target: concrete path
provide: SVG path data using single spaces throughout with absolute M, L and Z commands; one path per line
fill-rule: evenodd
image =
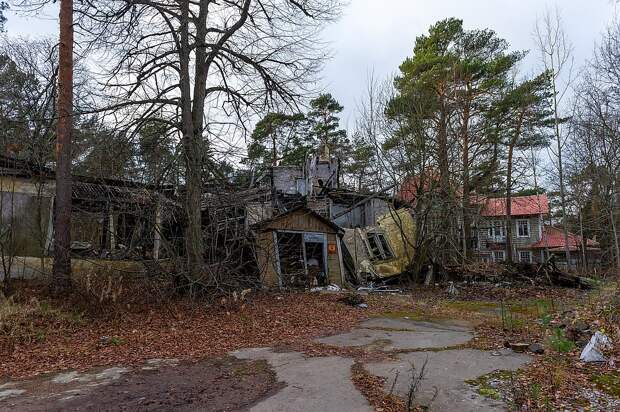
M 422 322 L 404 318 L 379 318 L 368 320 L 350 332 L 318 339 L 320 343 L 341 347 L 364 347 L 369 350 L 398 351 L 397 361 L 372 363 L 364 366 L 371 374 L 386 378 L 385 391 L 391 391 L 406 399 L 412 375 L 412 364 L 418 370 L 426 363 L 424 378 L 416 395 L 416 402 L 429 407 L 434 411 L 496 411 L 505 410 L 505 404 L 484 397 L 475 392 L 465 381 L 499 370 L 515 370 L 530 361 L 530 356 L 514 353 L 510 350 L 495 352 L 449 348 L 466 343 L 473 338 L 471 327 L 462 322 L 454 321 Z M 320 358 L 306 358 L 300 353 L 274 353 L 268 348 L 234 351 L 233 356 L 243 359 L 264 359 L 275 369 L 278 379 L 286 385 L 284 389 L 253 407 L 252 412 L 275 411 L 299 411 L 310 412 L 330 410 L 339 411 L 368 411 L 372 409 L 350 381 L 352 360 L 336 356 Z M 430 351 L 419 351 L 422 349 L 434 349 Z
M 496 353 L 467 349 L 462 350 L 449 350 L 434 352 L 415 352 L 398 355 L 398 361 L 377 363 L 365 365 L 366 369 L 372 374 L 386 378 L 386 391 L 393 387 L 396 394 L 406 399 L 409 390 L 412 374 L 418 376 L 421 369 L 426 362 L 425 372 L 416 396 L 417 403 L 430 407 L 430 411 L 457 411 L 461 412 L 478 411 L 502 411 L 506 409 L 503 403 L 486 398 L 475 392 L 465 381 L 485 375 L 496 370 L 516 370 L 530 361 L 530 357 L 507 350 Z
M 249 410 L 253 412 L 288 411 L 320 412 L 329 411 L 352 411 L 369 412 L 373 410 L 364 397 L 355 387 L 351 381 L 351 368 L 353 364 L 353 359 L 338 357 L 305 358 L 301 353 L 275 353 L 267 348 L 260 348 L 232 352 L 233 356 L 242 359 L 258 360 L 262 359 L 266 360 L 276 372 L 278 380 L 283 382 L 287 386 L 274 395 L 260 402 Z
M 471 340 L 473 336 L 471 332 L 463 326 L 435 323 L 414 321 L 403 319 L 380 318 L 367 321 L 361 324 L 359 329 L 355 329 L 348 333 L 317 339 L 317 342 L 338 347 L 353 347 L 370 346 L 374 349 L 380 349 L 385 351 L 402 350 L 411 350 L 431 348 L 444 348 L 464 344 Z
M 125 408 L 129 410 L 167 410 L 182 411 L 200 409 L 202 405 L 210 405 L 211 410 L 245 410 L 249 407 L 252 412 L 291 411 L 307 412 L 344 411 L 369 412 L 373 410 L 365 398 L 356 388 L 351 379 L 353 359 L 341 356 L 307 357 L 298 352 L 278 353 L 269 348 L 257 348 L 237 351 L 223 359 L 183 364 L 175 360 L 154 359 L 138 368 L 112 368 L 95 370 L 88 373 L 66 372 L 29 381 L 4 383 L 0 388 L 0 410 L 36 411 L 41 410 L 83 410 L 95 405 L 115 410 Z M 350 332 L 318 339 L 323 344 L 345 347 L 361 347 L 368 351 L 392 351 L 393 360 L 363 365 L 370 374 L 386 378 L 385 389 L 406 399 L 411 380 L 413 365 L 418 372 L 426 362 L 424 378 L 416 395 L 416 402 L 428 406 L 434 411 L 499 411 L 505 408 L 504 404 L 480 396 L 465 382 L 496 370 L 516 370 L 531 360 L 528 356 L 507 351 L 491 352 L 457 348 L 473 338 L 471 327 L 461 322 L 420 322 L 403 317 L 370 319 Z M 221 408 L 214 408 L 213 399 L 219 399 Z

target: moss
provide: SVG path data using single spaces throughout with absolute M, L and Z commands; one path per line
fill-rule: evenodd
M 438 319 L 424 313 L 422 310 L 418 310 L 414 311 L 401 311 L 389 312 L 374 314 L 373 317 L 383 318 L 398 319 L 405 319 L 418 321 L 422 321 L 434 319 Z
M 485 375 L 483 375 L 477 378 L 465 381 L 468 384 L 476 388 L 476 391 L 482 396 L 496 400 L 501 400 L 501 394 L 499 390 L 491 385 L 491 382 L 496 381 L 500 381 L 505 382 L 511 380 L 515 372 L 509 371 L 498 370 Z
M 615 373 L 599 375 L 592 377 L 592 381 L 599 390 L 617 398 L 620 398 L 620 372 L 615 372 Z
M 491 388 L 482 387 L 477 390 L 480 395 L 489 398 L 496 400 L 500 400 L 501 396 L 499 392 L 495 389 Z
M 449 301 L 451 302 L 446 302 L 446 306 L 450 308 L 460 310 L 474 312 L 487 312 L 490 310 L 499 310 L 499 304 L 495 302 L 479 301 Z
M 514 372 L 510 371 L 502 370 L 497 370 L 487 374 L 483 375 L 477 378 L 464 381 L 468 384 L 472 386 L 488 386 L 490 382 L 495 380 L 506 381 L 510 380 L 514 376 Z

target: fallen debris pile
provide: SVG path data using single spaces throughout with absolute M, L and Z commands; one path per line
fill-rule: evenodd
M 444 266 L 444 269 L 448 279 L 464 281 L 485 281 L 497 284 L 508 282 L 527 283 L 535 285 L 557 286 L 591 290 L 595 285 L 595 281 L 589 278 L 576 275 L 565 272 L 558 268 L 554 260 L 552 259 L 543 264 L 532 264 L 520 263 L 506 264 L 478 262 L 468 264 Z

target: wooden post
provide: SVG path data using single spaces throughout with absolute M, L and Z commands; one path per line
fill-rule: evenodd
M 115 230 L 114 219 L 113 208 L 110 204 L 109 206 L 108 213 L 108 221 L 109 243 L 110 251 L 114 250 L 116 246 Z
M 156 203 L 155 214 L 154 236 L 153 253 L 153 260 L 159 260 L 159 254 L 161 243 L 161 225 L 162 221 L 161 212 L 161 206 L 159 198 Z

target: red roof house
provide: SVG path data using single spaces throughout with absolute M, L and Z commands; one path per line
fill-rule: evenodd
M 545 224 L 542 239 L 530 246 L 531 249 L 545 249 L 547 248 L 551 251 L 561 251 L 565 250 L 565 241 L 564 234 L 562 229 L 547 225 Z M 569 249 L 571 252 L 580 250 L 582 246 L 582 237 L 569 232 L 568 235 Z M 599 243 L 591 239 L 586 239 L 586 249 L 598 249 Z
M 542 214 L 544 215 L 549 213 L 549 204 L 547 194 L 540 194 L 542 195 L 520 196 L 511 198 L 511 216 L 529 216 Z M 481 212 L 482 217 L 501 217 L 507 215 L 506 204 L 506 198 L 487 198 L 481 201 L 485 202 Z

